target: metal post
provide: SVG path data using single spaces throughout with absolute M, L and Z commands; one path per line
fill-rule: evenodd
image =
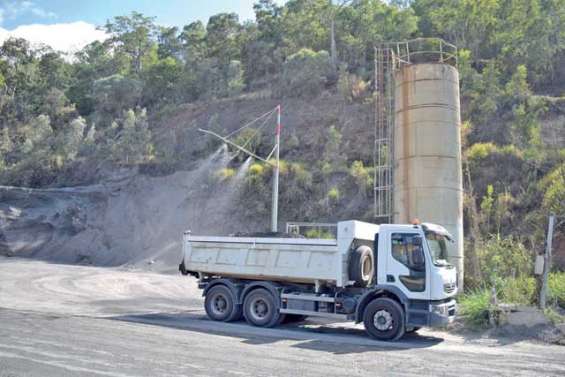
M 555 216 L 551 214 L 549 218 L 548 230 L 547 235 L 546 248 L 544 256 L 544 263 L 542 279 L 542 283 L 540 291 L 539 305 L 542 310 L 546 308 L 546 300 L 548 285 L 548 277 L 550 270 L 552 244 Z
M 272 208 L 271 231 L 276 233 L 278 230 L 278 200 L 279 182 L 280 160 L 280 143 L 281 121 L 281 107 L 279 104 L 277 107 L 277 123 L 275 137 L 275 146 L 276 150 L 275 159 L 276 159 L 274 168 L 273 173 L 273 180 L 272 203 Z

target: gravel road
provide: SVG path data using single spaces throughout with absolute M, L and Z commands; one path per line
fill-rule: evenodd
M 423 330 L 394 343 L 377 342 L 367 338 L 360 327 L 347 324 L 312 321 L 270 329 L 253 328 L 242 322 L 226 324 L 207 320 L 202 309 L 202 300 L 193 278 L 133 270 L 62 265 L 20 259 L 0 258 L 0 377 L 33 376 L 161 376 L 178 375 L 195 376 L 307 376 L 429 375 L 478 376 L 506 375 L 549 376 L 565 375 L 565 347 L 540 344 L 523 341 L 466 338 L 443 332 Z

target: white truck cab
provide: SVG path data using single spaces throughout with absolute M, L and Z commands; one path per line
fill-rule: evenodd
M 377 286 L 398 288 L 406 298 L 408 304 L 407 321 L 414 326 L 421 325 L 433 326 L 446 324 L 452 320 L 455 312 L 455 302 L 452 298 L 457 294 L 457 275 L 455 267 L 447 262 L 447 244 L 452 238 L 443 227 L 433 224 L 424 224 L 420 225 L 381 225 L 378 237 L 378 250 L 387 250 L 383 253 L 377 252 Z
M 410 225 L 406 224 L 387 224 L 379 225 L 356 221 L 338 222 L 337 238 L 333 240 L 259 237 L 216 237 L 194 236 L 188 232 L 184 236 L 182 261 L 178 268 L 182 273 L 197 276 L 205 298 L 205 309 L 210 318 L 221 321 L 233 321 L 244 317 L 251 325 L 267 327 L 273 326 L 284 320 L 301 320 L 308 316 L 315 316 L 362 322 L 370 336 L 383 340 L 397 340 L 407 331 L 414 331 L 424 326 L 441 326 L 453 321 L 456 311 L 457 277 L 456 268 L 447 262 L 447 250 L 451 237 L 444 227 L 433 224 Z

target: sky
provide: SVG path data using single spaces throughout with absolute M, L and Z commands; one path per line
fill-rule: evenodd
M 34 43 L 44 43 L 58 50 L 69 52 L 76 51 L 92 41 L 104 39 L 106 34 L 96 28 L 115 16 L 125 15 L 135 11 L 142 13 L 147 16 L 154 16 L 157 24 L 165 26 L 182 26 L 199 19 L 205 23 L 210 16 L 222 12 L 236 12 L 242 20 L 254 19 L 253 4 L 256 0 L 75 0 L 0 0 L 0 41 L 12 36 L 25 38 Z M 279 0 L 277 2 L 284 4 L 284 0 Z

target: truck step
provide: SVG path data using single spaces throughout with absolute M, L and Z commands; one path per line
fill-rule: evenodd
M 327 302 L 332 303 L 336 302 L 334 297 L 320 296 L 313 294 L 303 294 L 283 293 L 280 298 L 284 299 L 301 300 L 308 301 Z
M 293 314 L 309 316 L 314 316 L 328 318 L 336 319 L 345 321 L 348 320 L 348 316 L 343 314 L 328 313 L 322 312 L 311 311 L 303 310 L 289 309 L 285 309 L 281 308 L 280 310 L 279 308 L 280 313 L 287 314 Z

